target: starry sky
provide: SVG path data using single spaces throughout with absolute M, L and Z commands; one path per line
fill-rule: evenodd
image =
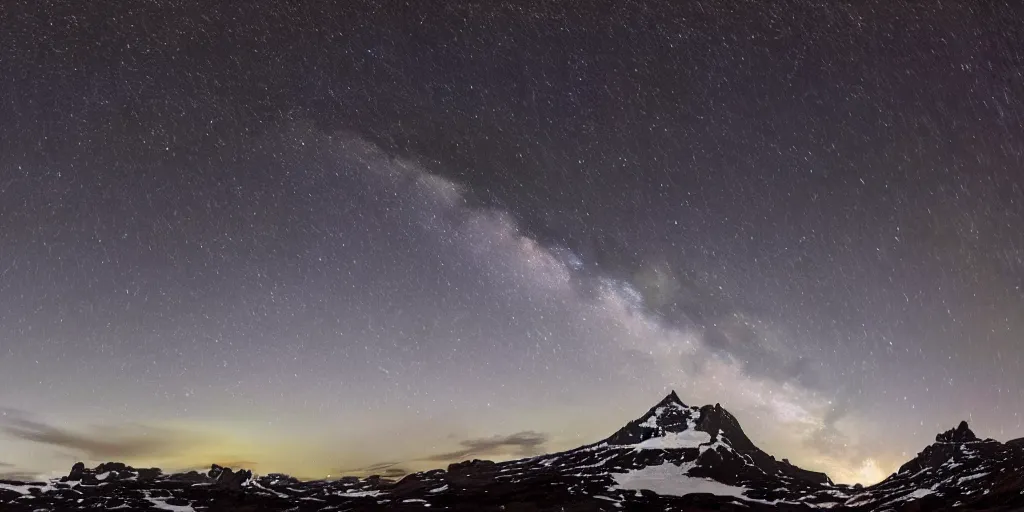
M 257 0 L 240 4 L 161 0 L 111 3 L 9 0 L 0 5 L 0 348 L 0 478 L 65 473 L 76 460 L 183 469 L 222 463 L 310 478 L 373 473 L 395 476 L 468 458 L 510 459 L 573 447 L 603 438 L 675 389 L 688 404 L 722 403 L 764 450 L 844 482 L 877 482 L 962 418 L 982 437 L 1021 438 L 1024 397 L 1024 8 L 1014 2 L 657 2 L 341 2 Z

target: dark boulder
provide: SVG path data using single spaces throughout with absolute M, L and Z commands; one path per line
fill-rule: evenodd
M 116 472 L 127 472 L 130 468 L 126 464 L 118 462 L 108 462 L 106 463 L 102 463 L 95 468 L 95 473 Z
M 62 479 L 62 481 L 80 481 L 84 478 L 85 474 L 85 464 L 82 462 L 76 462 L 73 466 L 68 476 Z
M 214 464 L 208 474 L 209 477 L 214 480 L 217 486 L 229 490 L 241 490 L 244 485 L 253 477 L 251 471 L 245 470 L 240 470 L 236 473 L 230 469 Z
M 296 478 L 286 474 L 280 473 L 270 473 L 260 478 L 259 481 L 268 485 L 298 485 L 302 482 Z

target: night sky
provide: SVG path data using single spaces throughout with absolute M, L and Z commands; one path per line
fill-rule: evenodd
M 844 482 L 877 482 L 962 418 L 981 436 L 1004 440 L 1024 436 L 1024 10 L 1017 2 L 782 1 L 595 2 L 250 2 L 2 0 L 0 9 L 0 478 L 67 472 L 73 462 L 117 460 L 171 470 L 225 463 L 308 478 L 424 470 L 467 458 L 507 459 L 570 448 L 603 438 L 675 389 L 689 405 L 721 402 L 764 450 Z

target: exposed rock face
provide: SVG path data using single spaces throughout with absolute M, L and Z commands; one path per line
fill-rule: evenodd
M 743 452 L 758 450 L 745 434 L 739 424 L 738 420 L 718 404 L 713 406 L 707 405 L 700 408 L 700 416 L 697 422 L 697 429 L 706 432 L 711 435 L 713 441 L 725 438 L 731 446 L 738 451 Z

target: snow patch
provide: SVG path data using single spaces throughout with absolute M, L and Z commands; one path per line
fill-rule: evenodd
M 653 415 L 644 422 L 638 426 L 652 428 L 657 428 L 658 424 L 657 419 L 661 416 L 664 409 L 663 407 L 656 409 Z
M 660 465 L 650 466 L 625 473 L 616 473 L 612 475 L 616 483 L 615 489 L 640 491 L 645 489 L 663 495 L 683 496 L 691 494 L 705 493 L 721 496 L 729 496 L 747 499 L 743 493 L 749 489 L 732 486 L 712 480 L 687 476 L 688 471 L 695 465 L 691 463 L 680 465 L 665 463 Z
M 720 448 L 723 448 L 728 451 L 733 451 L 730 445 L 722 442 L 722 436 L 720 435 L 718 440 L 713 443 L 707 444 L 701 444 L 699 452 L 702 456 L 707 450 L 716 451 Z
M 615 458 L 618 454 L 614 454 L 605 458 L 594 464 L 584 465 L 576 467 L 576 469 L 588 469 L 600 467 L 605 465 L 609 461 Z
M 166 503 L 165 499 L 161 498 L 153 498 L 147 495 L 145 499 L 157 509 L 175 512 L 195 512 L 193 507 L 186 505 L 173 505 Z
M 382 491 L 376 490 L 369 491 L 351 491 L 343 493 L 338 494 L 339 496 L 350 497 L 374 497 L 380 495 Z
M 602 442 L 598 444 L 593 446 L 592 446 L 575 450 L 577 452 L 587 452 L 596 451 L 607 447 L 607 442 Z
M 711 442 L 711 437 L 708 433 L 691 429 L 676 433 L 669 433 L 664 436 L 649 439 L 635 445 L 635 450 L 656 449 L 674 449 L 697 448 L 702 444 Z
M 293 497 L 270 488 L 265 487 L 256 480 L 252 480 L 252 486 L 265 491 L 271 493 L 280 498 L 289 499 Z
M 28 495 L 32 494 L 27 490 L 29 489 L 18 486 L 7 484 L 0 483 L 0 489 L 2 489 L 11 491 L 16 492 L 22 495 Z
M 838 503 L 834 502 L 823 502 L 819 503 L 807 503 L 808 506 L 815 508 L 821 508 L 828 509 L 833 508 L 839 505 Z
M 956 485 L 959 486 L 963 485 L 966 482 L 982 478 L 988 475 L 988 473 L 978 473 L 980 474 L 971 475 L 959 478 Z
M 903 500 L 912 499 L 919 499 L 929 495 L 934 494 L 934 491 L 927 489 L 917 489 L 911 493 L 902 497 Z

